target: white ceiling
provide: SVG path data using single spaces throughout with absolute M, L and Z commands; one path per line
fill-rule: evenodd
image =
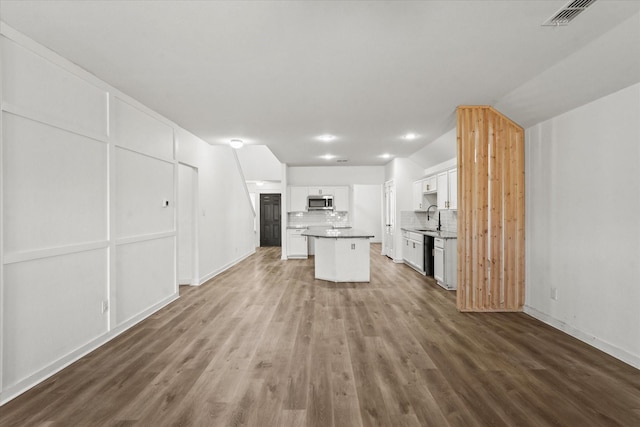
M 596 46 L 588 52 L 621 62 L 624 76 L 607 79 L 613 87 L 640 81 L 638 42 L 631 33 L 631 53 L 598 46 L 597 39 L 617 28 L 634 27 L 638 20 L 622 25 L 640 10 L 640 1 L 600 0 L 566 27 L 541 27 L 541 23 L 564 5 L 567 1 L 279 1 L 55 1 L 1 0 L 0 17 L 7 24 L 77 64 L 212 144 L 223 143 L 239 137 L 249 144 L 267 145 L 281 162 L 296 165 L 325 165 L 337 163 L 319 158 L 326 153 L 350 160 L 347 165 L 379 165 L 388 162 L 378 155 L 410 156 L 452 127 L 455 107 L 462 104 L 498 105 L 506 115 L 526 126 L 581 104 L 599 92 L 585 89 L 593 86 L 593 73 L 572 73 L 570 83 L 553 89 L 562 106 L 542 100 L 538 82 L 586 46 Z M 326 132 L 338 137 L 328 144 L 315 138 Z M 401 139 L 406 132 L 415 132 L 420 137 L 412 142 Z M 585 63 L 574 59 L 576 68 Z

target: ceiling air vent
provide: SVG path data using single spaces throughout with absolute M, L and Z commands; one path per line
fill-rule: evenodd
M 348 159 L 338 159 L 337 162 L 340 163 L 344 163 L 348 162 Z
M 566 26 L 577 16 L 593 4 L 597 0 L 575 0 L 570 2 L 559 10 L 542 24 L 544 26 Z

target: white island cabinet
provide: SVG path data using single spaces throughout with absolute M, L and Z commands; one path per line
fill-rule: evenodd
M 326 229 L 322 230 L 307 230 L 302 234 L 314 238 L 315 242 L 315 278 L 333 282 L 370 282 L 370 238 L 374 237 L 374 234 L 352 229 Z

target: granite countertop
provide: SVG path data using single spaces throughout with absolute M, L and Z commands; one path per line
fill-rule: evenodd
M 330 225 L 332 224 L 320 225 L 299 224 L 295 225 L 287 225 L 286 229 L 300 229 L 317 228 L 338 229 L 348 229 L 353 228 L 349 225 Z
M 374 234 L 360 230 L 355 229 L 351 228 L 328 228 L 326 229 L 310 229 L 302 233 L 302 235 L 313 237 L 322 238 L 373 238 Z
M 455 232 L 444 231 L 440 231 L 428 229 L 406 228 L 402 228 L 402 230 L 419 233 L 421 234 L 444 239 L 457 239 L 457 233 Z

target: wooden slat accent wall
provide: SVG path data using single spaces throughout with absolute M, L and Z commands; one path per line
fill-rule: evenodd
M 524 200 L 524 130 L 490 106 L 459 106 L 457 112 L 458 172 L 458 251 L 457 304 L 459 311 L 521 311 L 524 303 Z

